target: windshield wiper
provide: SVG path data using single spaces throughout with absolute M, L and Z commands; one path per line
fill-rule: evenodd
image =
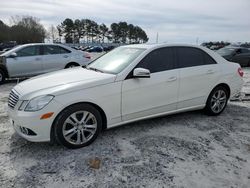
M 86 69 L 91 70 L 98 72 L 105 73 L 103 71 L 92 67 L 85 67 Z

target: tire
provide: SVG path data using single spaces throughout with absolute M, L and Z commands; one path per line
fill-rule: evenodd
M 0 69 L 0 85 L 4 83 L 6 78 L 4 71 Z
M 58 117 L 55 122 L 54 130 L 57 141 L 64 146 L 71 149 L 75 149 L 87 146 L 91 144 L 97 137 L 102 129 L 102 118 L 100 112 L 95 108 L 91 105 L 87 104 L 77 104 L 69 107 L 62 111 Z
M 219 87 L 214 88 L 210 94 L 208 98 L 206 103 L 205 112 L 209 115 L 215 116 L 221 114 L 224 110 L 226 108 L 229 97 L 229 92 L 226 88 L 222 86 L 217 86 Z
M 70 63 L 66 65 L 65 69 L 69 68 L 73 68 L 79 66 L 79 64 L 75 63 Z

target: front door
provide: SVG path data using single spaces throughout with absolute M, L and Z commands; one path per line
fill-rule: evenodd
M 25 47 L 17 51 L 16 50 L 17 57 L 13 58 L 7 57 L 6 63 L 7 61 L 7 67 L 9 74 L 10 77 L 20 77 L 37 75 L 42 73 L 42 66 L 43 58 L 40 52 L 40 46 L 36 45 L 31 46 Z
M 179 77 L 179 73 L 177 69 L 175 69 L 174 53 L 172 48 L 162 48 L 153 51 L 146 56 L 135 68 L 144 68 L 150 70 L 151 73 L 150 78 L 133 78 L 132 73 L 123 81 L 122 88 L 122 121 L 127 121 L 139 118 L 156 114 L 164 113 L 170 111 L 176 110 L 177 104 L 178 89 Z

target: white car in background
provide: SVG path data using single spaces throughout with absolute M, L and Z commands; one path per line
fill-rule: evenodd
M 191 110 L 204 109 L 209 115 L 219 115 L 225 108 L 230 97 L 240 92 L 243 82 L 242 78 L 243 74 L 239 64 L 229 62 L 216 53 L 204 47 L 187 45 L 163 45 L 132 45 L 119 47 L 97 59 L 88 66 L 54 72 L 30 79 L 19 84 L 12 89 L 8 102 L 9 116 L 17 133 L 28 140 L 36 142 L 55 140 L 69 148 L 77 148 L 89 145 L 95 140 L 102 129 L 110 128 L 123 124 L 143 119 Z
M 0 55 L 0 84 L 4 82 L 6 78 L 21 77 L 29 77 L 49 72 L 71 67 L 83 65 L 87 65 L 90 61 L 90 57 L 89 53 L 76 50 L 67 46 L 59 44 L 53 44 L 36 43 L 32 44 L 27 44 L 16 47 Z

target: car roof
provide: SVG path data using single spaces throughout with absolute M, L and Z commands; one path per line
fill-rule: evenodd
M 15 51 L 25 47 L 32 46 L 43 45 L 41 46 L 49 45 L 60 46 L 69 50 L 73 52 L 74 52 L 78 51 L 66 45 L 54 43 L 29 43 L 27 44 L 19 45 L 4 53 L 0 55 L 1 56 L 5 56 L 11 54 L 12 52 L 16 52 Z
M 65 46 L 65 45 L 58 43 L 30 43 L 26 44 L 20 45 L 24 47 L 26 46 L 39 45 L 55 45 L 59 46 L 57 45 L 61 46 Z
M 203 49 L 205 48 L 203 46 L 188 44 L 173 44 L 161 43 L 159 44 L 136 44 L 121 46 L 124 47 L 138 48 L 151 49 L 155 49 L 165 47 L 191 47 Z
M 235 46 L 227 46 L 223 48 L 237 49 L 245 49 L 249 50 L 249 49 L 245 47 Z

